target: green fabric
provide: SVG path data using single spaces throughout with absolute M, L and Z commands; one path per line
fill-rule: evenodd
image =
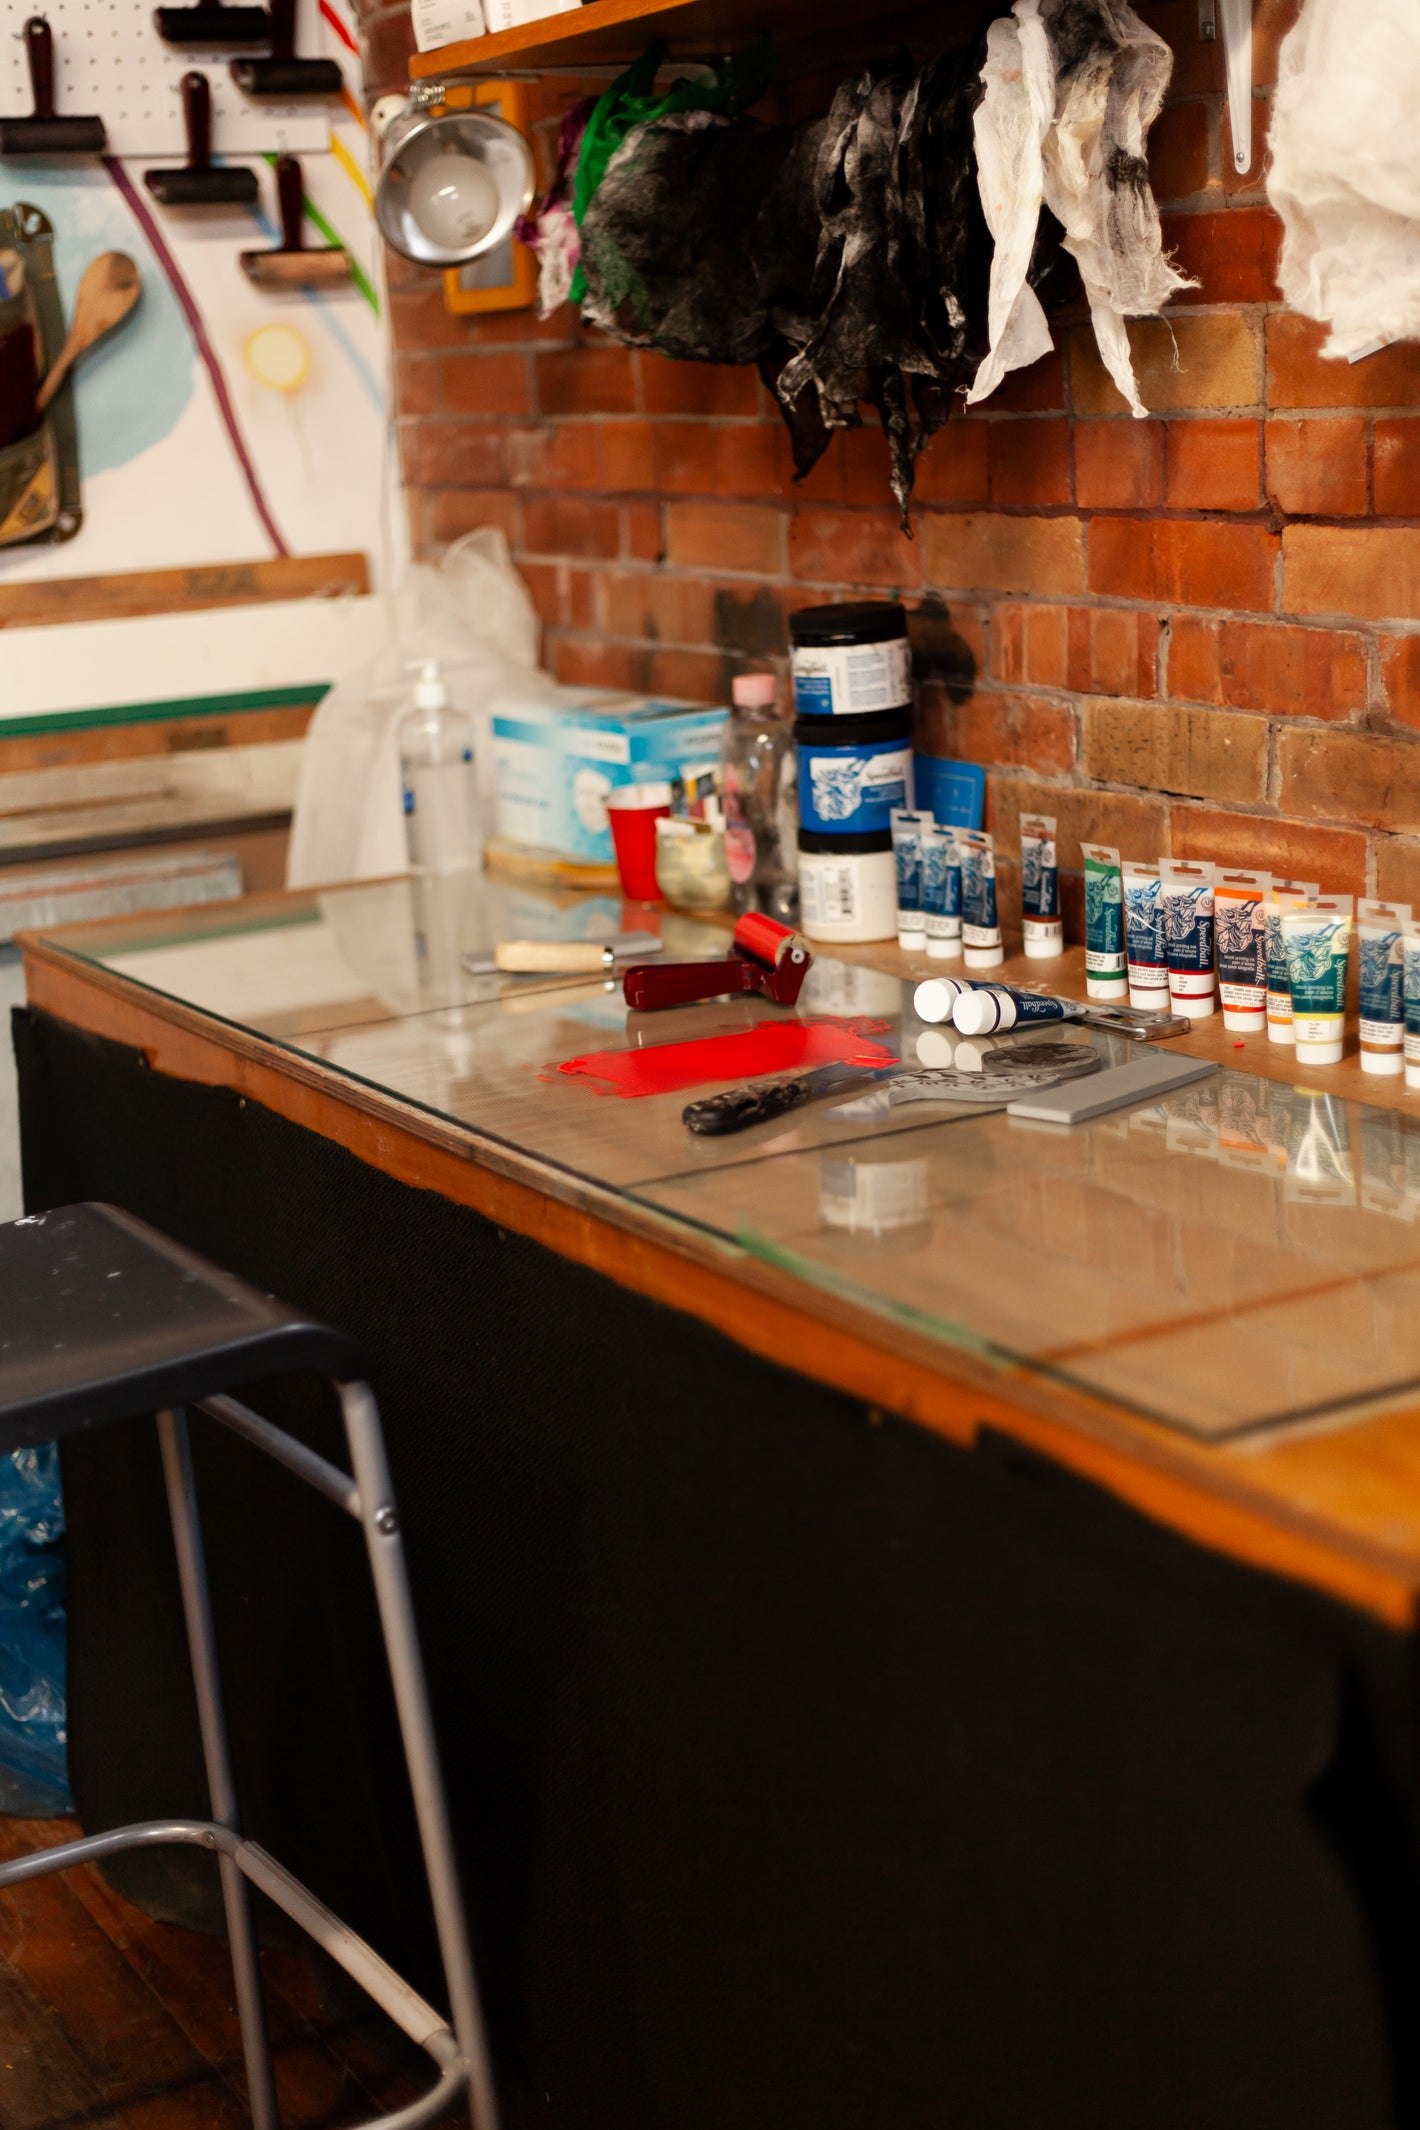
M 677 80 L 666 92 L 654 93 L 654 80 L 665 59 L 665 43 L 655 42 L 603 93 L 590 115 L 580 148 L 573 197 L 573 215 L 579 229 L 612 156 L 637 126 L 683 110 L 704 109 L 734 117 L 758 100 L 767 86 L 778 58 L 772 40 L 765 34 L 745 53 L 729 58 L 701 78 Z M 579 264 L 569 291 L 569 302 L 580 303 L 586 295 L 586 282 Z

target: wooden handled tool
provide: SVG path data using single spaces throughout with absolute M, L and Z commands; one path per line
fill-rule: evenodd
M 345 83 L 338 62 L 328 59 L 301 59 L 294 56 L 295 0 L 270 0 L 270 57 L 232 61 L 231 76 L 242 93 L 252 98 L 281 98 L 307 96 L 339 96 Z
M 142 282 L 135 262 L 125 253 L 111 252 L 98 255 L 86 268 L 80 282 L 69 332 L 60 354 L 40 385 L 37 403 L 41 412 L 50 404 L 75 360 L 125 319 L 138 301 Z
M 521 974 L 600 973 L 616 966 L 618 962 L 662 951 L 659 936 L 648 932 L 628 932 L 601 939 L 584 941 L 546 940 L 513 940 L 500 942 L 491 951 L 466 953 L 462 959 L 464 970 L 474 976 L 489 976 L 501 973 Z
M 183 207 L 218 204 L 252 205 L 259 199 L 256 172 L 244 166 L 215 167 L 211 160 L 211 96 L 207 76 L 195 69 L 182 76 L 181 87 L 188 159 L 185 166 L 150 169 L 144 173 L 144 183 L 165 207 Z
M 303 190 L 300 160 L 288 154 L 277 160 L 276 173 L 282 240 L 276 249 L 241 253 L 240 263 L 248 278 L 257 286 L 282 288 L 331 287 L 350 281 L 351 263 L 348 254 L 340 247 L 307 248 L 303 241 Z
M 107 144 L 105 128 L 100 117 L 60 117 L 55 114 L 53 39 L 50 25 L 42 15 L 28 17 L 21 32 L 25 46 L 32 87 L 33 111 L 30 117 L 0 119 L 0 156 L 35 156 L 59 154 L 103 154 Z

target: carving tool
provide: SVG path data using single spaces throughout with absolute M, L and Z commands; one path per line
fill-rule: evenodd
M 166 207 L 187 207 L 219 204 L 250 205 L 257 202 L 259 189 L 255 171 L 245 166 L 215 167 L 211 159 L 211 95 L 207 76 L 195 69 L 182 76 L 181 89 L 187 149 L 186 166 L 149 169 L 143 180 L 156 199 Z
M 344 86 L 341 68 L 335 60 L 294 57 L 296 0 L 270 0 L 270 57 L 234 60 L 230 66 L 231 76 L 242 93 L 253 98 L 271 98 L 339 96 Z
M 735 924 L 731 955 L 725 959 L 664 964 L 656 967 L 626 969 L 622 982 L 627 1005 L 638 1011 L 658 1010 L 723 995 L 756 992 L 783 1006 L 796 1003 L 814 956 L 804 935 L 761 913 L 748 911 Z
M 303 239 L 303 192 L 301 166 L 296 156 L 284 155 L 277 159 L 276 174 L 282 237 L 280 245 L 272 250 L 242 252 L 239 259 L 244 273 L 256 286 L 281 288 L 330 287 L 347 283 L 351 277 L 351 260 L 341 247 L 305 247 Z
M 50 404 L 75 360 L 123 321 L 135 306 L 141 292 L 141 276 L 132 258 L 118 251 L 100 254 L 88 264 L 79 284 L 70 329 L 59 355 L 48 371 L 38 391 L 37 404 L 41 413 Z
M 846 1063 L 823 1066 L 798 1077 L 736 1087 L 689 1104 L 681 1115 L 688 1130 L 700 1136 L 724 1136 L 784 1116 L 810 1103 L 843 1096 L 853 1097 L 885 1081 L 891 1105 L 935 1101 L 1004 1108 L 1018 1095 L 1043 1092 L 1068 1079 L 1078 1078 L 1100 1070 L 1100 1057 L 1083 1046 L 1076 1046 L 1079 1060 L 1065 1066 L 1021 1067 L 992 1076 L 953 1069 L 905 1070 L 899 1063 L 867 1068 Z
M 30 117 L 0 119 L 0 157 L 40 156 L 58 154 L 103 154 L 107 144 L 105 126 L 99 117 L 58 117 L 55 112 L 53 35 L 48 21 L 41 15 L 31 15 L 21 29 L 32 84 L 33 112 Z
M 469 974 L 480 977 L 501 974 L 602 974 L 630 957 L 660 953 L 663 944 L 658 934 L 640 931 L 616 934 L 605 939 L 582 941 L 502 941 L 490 952 L 464 954 L 461 965 Z
M 183 6 L 158 6 L 152 15 L 159 37 L 168 43 L 217 53 L 234 47 L 269 44 L 272 34 L 272 19 L 266 8 L 250 5 L 225 5 L 222 0 L 198 0 L 198 4 Z

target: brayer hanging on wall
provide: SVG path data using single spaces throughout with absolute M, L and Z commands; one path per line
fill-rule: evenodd
M 159 36 L 167 43 L 213 53 L 238 47 L 270 44 L 272 33 L 271 17 L 264 7 L 245 5 L 225 5 L 222 0 L 199 0 L 193 5 L 156 7 L 153 18 Z
M 27 19 L 20 34 L 24 43 L 32 87 L 33 113 L 25 118 L 0 118 L 0 156 L 10 157 L 59 155 L 102 154 L 108 144 L 102 118 L 58 116 L 55 111 L 53 34 L 46 18 L 36 14 Z
M 256 203 L 259 191 L 256 172 L 242 165 L 216 167 L 211 160 L 211 97 L 207 76 L 195 69 L 182 76 L 181 88 L 188 157 L 186 166 L 151 169 L 144 173 L 144 182 L 155 197 L 166 207 L 192 207 L 218 204 L 249 205 Z
M 350 256 L 340 247 L 305 247 L 302 229 L 304 206 L 301 166 L 296 156 L 284 155 L 277 160 L 276 174 L 282 243 L 273 250 L 244 252 L 240 256 L 241 267 L 249 279 L 258 286 L 272 288 L 334 287 L 351 280 Z
M 300 58 L 295 57 L 295 20 L 296 0 L 270 0 L 271 46 L 270 57 L 234 59 L 230 67 L 231 76 L 242 93 L 253 98 L 274 98 L 339 96 L 344 84 L 340 66 L 332 59 Z

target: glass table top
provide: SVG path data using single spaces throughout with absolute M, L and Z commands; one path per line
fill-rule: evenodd
M 503 938 L 601 937 L 620 929 L 661 929 L 667 958 L 708 958 L 724 950 L 727 934 L 670 914 L 488 878 L 460 883 L 385 882 L 67 929 L 62 949 L 467 1129 L 509 1160 L 531 1159 L 794 1275 L 893 1328 L 1102 1397 L 1131 1411 L 1213 1440 L 1398 1398 L 1420 1384 L 1420 1118 L 1228 1068 L 1174 1095 L 1070 1129 L 1035 1125 L 997 1111 L 918 1103 L 890 1110 L 880 1090 L 721 1139 L 695 1138 L 680 1121 L 688 1091 L 629 1099 L 557 1067 L 587 1052 L 647 1048 L 776 1021 L 843 1022 L 907 1062 L 944 1062 L 942 1031 L 926 1031 L 911 1012 L 912 984 L 880 971 L 820 956 L 793 1012 L 754 997 L 653 1014 L 628 1013 L 617 981 L 468 977 L 459 957 Z M 1115 1037 L 1070 1029 L 1112 1064 L 1138 1052 Z

